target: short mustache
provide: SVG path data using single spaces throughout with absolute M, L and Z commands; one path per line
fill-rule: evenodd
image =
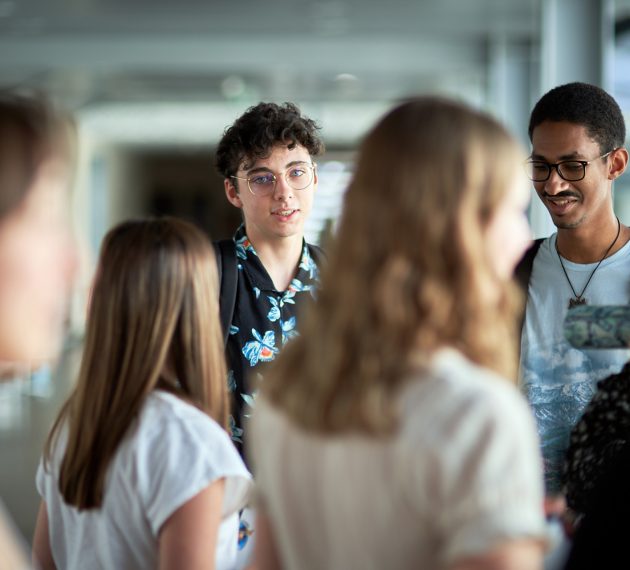
M 580 195 L 574 192 L 568 191 L 562 191 L 553 195 L 551 195 L 543 191 L 542 196 L 545 198 L 555 199 L 570 198 L 575 198 L 579 199 Z

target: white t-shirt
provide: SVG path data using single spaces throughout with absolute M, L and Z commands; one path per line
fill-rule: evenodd
M 562 269 L 555 247 L 556 233 L 542 243 L 534 261 L 529 284 L 526 314 L 521 340 L 521 384 L 535 415 L 541 440 L 547 490 L 551 494 L 561 491 L 561 473 L 572 427 L 576 424 L 595 391 L 597 382 L 613 373 L 618 373 L 630 357 L 630 349 L 577 349 L 570 346 L 564 335 L 564 322 L 568 309 L 568 303 L 573 294 Z M 584 294 L 589 305 L 621 305 L 630 302 L 630 242 L 613 255 L 603 261 L 593 276 Z M 580 293 L 597 264 L 576 264 L 563 258 L 563 264 L 575 290 Z
M 109 466 L 102 508 L 81 512 L 65 503 L 58 490 L 58 474 L 66 443 L 63 432 L 54 451 L 49 471 L 45 471 L 41 461 L 37 475 L 37 488 L 47 506 L 51 549 L 57 567 L 65 569 L 143 569 L 158 567 L 158 533 L 163 523 L 180 507 L 216 480 L 222 478 L 226 481 L 222 517 L 216 553 L 209 552 L 207 556 L 216 556 L 216 569 L 232 568 L 237 555 L 238 512 L 246 503 L 251 484 L 251 477 L 225 431 L 214 421 L 195 407 L 168 393 L 156 390 L 147 398 L 138 420 L 125 437 Z
M 542 474 L 535 429 L 530 410 L 516 388 L 490 372 L 474 365 L 454 350 L 442 350 L 435 356 L 430 374 L 411 378 L 400 394 L 401 426 L 395 435 L 382 441 L 359 435 L 326 436 L 301 430 L 263 399 L 259 399 L 249 431 L 250 444 L 260 501 L 270 519 L 285 569 L 306 570 L 386 569 L 391 570 L 418 568 L 438 570 L 467 555 L 483 553 L 503 540 L 531 537 L 545 539 Z

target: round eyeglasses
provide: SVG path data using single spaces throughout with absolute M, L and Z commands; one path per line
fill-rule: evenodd
M 271 194 L 275 191 L 277 181 L 279 176 L 282 176 L 288 185 L 295 190 L 303 190 L 309 187 L 312 183 L 314 179 L 314 173 L 316 169 L 316 164 L 303 163 L 301 162 L 292 165 L 283 171 L 276 174 L 268 170 L 258 170 L 246 177 L 231 176 L 229 177 L 239 180 L 246 180 L 249 189 L 252 194 L 258 196 L 265 196 Z
M 544 161 L 536 160 L 526 160 L 525 166 L 528 177 L 535 182 L 543 182 L 548 180 L 554 168 L 560 177 L 566 181 L 580 181 L 585 177 L 587 165 L 597 160 L 608 157 L 615 149 L 588 161 L 578 160 L 567 160 L 554 163 L 548 163 Z

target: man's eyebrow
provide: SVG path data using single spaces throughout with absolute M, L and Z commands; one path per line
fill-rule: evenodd
M 576 151 L 572 151 L 574 152 L 566 154 L 558 157 L 558 161 L 570 160 L 574 160 L 581 159 L 582 155 Z M 532 160 L 548 162 L 546 157 L 532 152 L 529 158 Z
M 260 172 L 268 172 L 273 174 L 273 171 L 269 167 L 265 167 L 261 166 L 247 170 L 247 174 L 250 174 Z M 307 161 L 303 160 L 295 160 L 290 162 L 285 165 L 285 169 L 292 167 L 290 166 L 302 165 L 302 164 L 306 165 L 311 164 Z
M 271 169 L 270 169 L 267 167 L 255 167 L 257 168 L 253 168 L 246 171 L 247 174 L 250 174 L 260 172 L 267 172 L 272 173 Z

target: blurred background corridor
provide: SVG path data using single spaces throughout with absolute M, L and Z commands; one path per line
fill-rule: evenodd
M 1 368 L 0 401 L 0 494 L 23 535 L 31 540 L 38 500 L 33 480 L 43 441 L 57 410 L 72 385 L 81 348 L 86 303 L 93 266 L 102 236 L 114 224 L 132 216 L 171 214 L 196 222 L 214 238 L 230 237 L 239 222 L 239 212 L 224 199 L 223 182 L 213 167 L 215 146 L 225 128 L 248 107 L 262 101 L 293 101 L 320 124 L 327 151 L 319 162 L 319 188 L 305 237 L 316 243 L 335 225 L 360 137 L 391 105 L 414 94 L 437 93 L 457 98 L 496 115 L 529 148 L 526 125 L 531 107 L 543 92 L 558 84 L 579 80 L 598 84 L 612 93 L 628 118 L 630 111 L 630 0 L 351 0 L 134 0 L 0 0 L 0 86 L 42 91 L 76 116 L 80 152 L 72 205 L 73 226 L 83 259 L 70 313 L 66 348 L 59 363 L 40 369 Z M 615 206 L 622 223 L 630 224 L 630 179 L 627 174 L 616 185 Z M 554 229 L 545 209 L 533 200 L 529 217 L 536 237 L 548 235 Z

